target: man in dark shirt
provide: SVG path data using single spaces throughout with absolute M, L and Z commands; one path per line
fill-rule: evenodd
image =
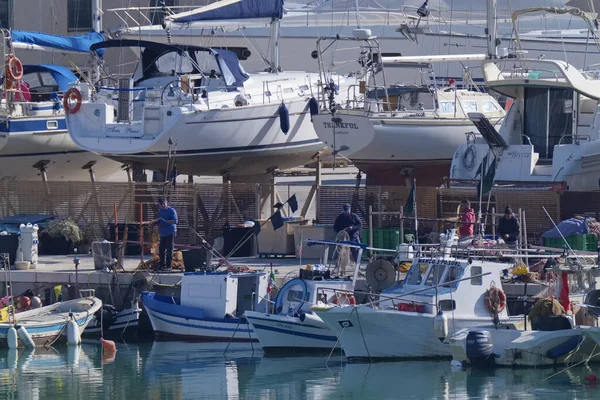
M 500 238 L 504 240 L 504 242 L 510 246 L 516 246 L 519 235 L 520 227 L 518 221 L 514 215 L 509 205 L 505 209 L 505 215 L 501 218 L 499 222 L 498 231 Z
M 336 218 L 334 225 L 334 230 L 336 234 L 342 231 L 348 232 L 350 240 L 356 242 L 361 243 L 361 234 L 362 225 L 361 221 L 357 214 L 351 212 L 351 204 L 344 204 L 343 208 L 343 212 Z M 352 248 L 351 251 L 355 261 L 357 260 L 358 254 L 358 248 Z
M 168 206 L 167 200 L 161 197 L 158 201 L 160 207 L 158 213 L 158 218 L 152 223 L 159 226 L 159 231 L 160 243 L 159 247 L 160 269 L 171 269 L 172 263 L 174 245 L 175 235 L 177 230 L 176 225 L 178 221 L 177 213 L 174 208 Z

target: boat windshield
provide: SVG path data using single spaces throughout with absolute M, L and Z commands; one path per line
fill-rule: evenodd
M 405 284 L 412 285 L 435 286 L 460 279 L 463 269 L 461 266 L 452 265 L 448 266 L 443 264 L 419 264 L 413 266 L 406 277 Z M 454 283 L 447 286 L 454 288 L 458 284 Z

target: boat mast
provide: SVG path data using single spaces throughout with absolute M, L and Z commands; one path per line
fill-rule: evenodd
M 92 15 L 92 27 L 95 32 L 102 32 L 102 0 L 92 0 L 92 5 L 91 9 Z M 90 81 L 94 82 L 100 79 L 100 67 L 99 62 L 95 62 L 93 70 L 94 77 Z
M 497 16 L 497 0 L 487 0 L 487 29 L 486 27 L 487 38 L 488 58 L 492 59 L 497 58 L 497 26 L 496 22 Z
M 281 71 L 280 62 L 279 40 L 280 38 L 280 20 L 277 18 L 273 18 L 270 27 L 270 42 L 272 47 L 271 50 L 271 58 L 270 62 L 271 66 L 271 72 L 276 73 Z

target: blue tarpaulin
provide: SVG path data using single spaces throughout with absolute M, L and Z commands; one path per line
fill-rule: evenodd
M 213 10 L 205 12 L 173 19 L 173 22 L 182 23 L 198 21 L 227 20 L 243 19 L 274 18 L 281 19 L 283 16 L 283 0 L 241 0 L 241 1 Z
M 22 43 L 32 45 L 36 45 L 54 49 L 75 52 L 80 52 L 85 53 L 90 51 L 90 46 L 105 40 L 103 33 L 93 31 L 83 35 L 63 36 L 55 35 L 44 33 L 16 30 L 12 30 L 12 41 L 15 43 Z M 101 49 L 97 52 L 101 57 L 105 51 Z
M 553 228 L 549 230 L 542 234 L 542 238 L 561 238 L 560 232 L 565 238 L 575 234 L 587 234 L 588 230 L 587 225 L 585 219 L 576 218 L 572 218 L 560 222 L 557 226 L 558 228 Z
M 228 82 L 228 85 L 238 86 L 243 86 L 243 82 L 244 82 L 250 77 L 246 72 L 241 65 L 239 60 L 237 56 L 234 52 L 228 50 L 220 49 L 213 49 L 213 51 L 216 55 L 217 59 L 221 58 L 224 63 L 226 68 L 231 72 L 234 82 Z M 225 68 L 221 67 L 225 76 L 226 76 Z
M 24 74 L 39 72 L 48 72 L 57 83 L 60 91 L 68 91 L 70 83 L 76 82 L 79 80 L 75 74 L 69 69 L 63 66 L 48 64 L 44 64 L 40 65 L 24 65 Z
M 28 224 L 26 223 L 36 224 L 42 229 L 46 227 L 49 221 L 56 217 L 52 215 L 40 214 L 19 214 L 17 215 L 0 219 L 0 232 L 5 231 L 11 234 L 17 234 L 21 232 L 19 228 L 21 224 Z

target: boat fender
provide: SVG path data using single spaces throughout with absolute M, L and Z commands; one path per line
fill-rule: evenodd
M 476 151 L 474 145 L 469 145 L 471 146 L 468 146 L 463 155 L 462 160 L 462 166 L 468 171 L 472 171 L 475 165 L 477 157 Z
M 304 321 L 306 317 L 306 313 L 302 311 L 298 311 L 297 314 L 297 316 L 301 322 L 305 322 Z
M 18 337 L 21 341 L 25 347 L 31 348 L 35 348 L 35 344 L 31 336 L 28 332 L 24 326 L 19 326 L 17 327 L 16 328 Z
M 15 328 L 11 326 L 8 330 L 7 335 L 7 344 L 9 349 L 14 349 L 18 348 L 18 339 L 17 332 Z
M 286 134 L 289 132 L 290 126 L 289 111 L 287 107 L 283 102 L 280 106 L 278 111 L 280 120 L 280 127 L 284 134 Z
M 31 299 L 31 309 L 36 309 L 42 307 L 43 304 L 42 303 L 41 299 L 37 296 L 33 296 Z
M 493 345 L 490 332 L 488 331 L 469 331 L 469 332 L 466 338 L 466 355 L 472 365 L 478 367 L 490 367 L 495 365 L 495 357 L 493 351 Z
M 308 103 L 310 112 L 311 118 L 314 116 L 319 114 L 319 107 L 318 100 L 317 100 L 313 97 L 312 96 Z
M 434 319 L 434 331 L 438 339 L 442 342 L 444 341 L 448 334 L 448 321 L 446 315 L 440 310 Z
M 67 341 L 68 345 L 77 345 L 81 344 L 81 338 L 79 330 L 77 323 L 74 319 L 72 319 L 67 322 L 66 333 L 67 331 Z

